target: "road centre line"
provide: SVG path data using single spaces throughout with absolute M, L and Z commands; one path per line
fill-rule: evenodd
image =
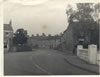
M 40 70 L 47 73 L 47 74 L 52 75 L 54 75 L 50 72 L 49 72 L 41 67 L 37 64 L 32 62 L 32 64 L 38 68 Z M 31 55 L 31 61 L 33 57 Z

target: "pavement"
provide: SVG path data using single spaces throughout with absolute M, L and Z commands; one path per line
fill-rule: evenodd
M 59 51 L 60 54 L 64 55 L 64 59 L 65 59 L 65 61 L 67 61 L 70 64 L 76 67 L 87 71 L 90 71 L 97 74 L 100 74 L 100 66 L 98 65 L 91 64 L 79 58 L 78 56 L 72 54 L 68 54 L 68 53 L 67 54 L 60 51 Z M 58 52 L 58 51 L 57 51 Z
M 99 69 L 100 71 L 100 67 L 99 66 L 90 64 L 80 59 L 76 56 L 66 56 L 65 59 L 68 63 L 78 68 L 80 68 L 84 70 L 93 72 L 94 73 L 99 74 L 100 73 Z
M 4 56 L 4 74 L 7 75 L 97 75 L 98 73 L 98 66 L 91 65 L 87 63 L 86 63 L 78 58 L 78 57 L 71 54 L 67 54 L 60 52 L 56 50 L 40 49 L 36 50 L 31 51 L 33 52 L 22 52 L 6 53 Z M 87 66 L 87 70 L 86 68 Z

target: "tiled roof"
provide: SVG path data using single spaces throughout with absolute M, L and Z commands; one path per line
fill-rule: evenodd
M 4 30 L 6 30 L 13 31 L 12 26 L 9 24 L 4 24 Z

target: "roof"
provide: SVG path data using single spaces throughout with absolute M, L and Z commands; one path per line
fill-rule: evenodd
M 56 40 L 60 38 L 60 36 L 51 36 L 46 39 L 52 40 Z
M 4 30 L 14 31 L 13 30 L 13 29 L 11 25 L 12 24 L 4 24 Z
M 55 40 L 60 38 L 60 36 L 48 36 L 42 37 L 44 36 L 37 36 L 39 37 L 35 36 L 30 38 L 32 38 L 32 39 L 45 40 Z

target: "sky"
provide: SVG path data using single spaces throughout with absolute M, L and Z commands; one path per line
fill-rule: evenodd
M 10 23 L 9 22 L 11 19 L 12 21 L 12 26 L 14 30 L 14 33 L 17 29 L 22 28 L 23 28 L 29 32 L 27 33 L 31 36 L 32 34 L 37 35 L 35 34 L 40 34 L 45 33 L 46 35 L 50 34 L 53 35 L 60 34 L 60 32 L 62 32 L 67 29 L 68 26 L 66 10 L 69 3 L 68 4 L 68 0 L 3 0 L 5 1 L 4 4 L 4 24 Z M 73 5 L 74 8 L 75 6 L 75 4 L 71 4 Z

